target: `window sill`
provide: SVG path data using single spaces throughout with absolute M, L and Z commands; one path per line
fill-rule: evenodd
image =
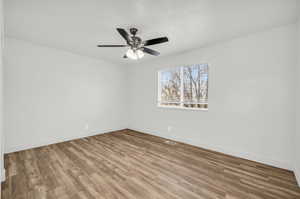
M 185 107 L 175 106 L 171 106 L 159 105 L 158 103 L 157 107 L 159 108 L 174 109 L 184 110 L 197 111 L 208 111 L 208 108 L 193 108 Z

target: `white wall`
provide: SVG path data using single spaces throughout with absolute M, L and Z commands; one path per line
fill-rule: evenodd
M 298 27 L 297 37 L 298 53 L 298 58 L 297 77 L 297 81 L 298 79 L 297 86 L 297 92 L 296 90 L 297 96 L 297 101 L 296 105 L 297 109 L 296 118 L 296 135 L 294 140 L 294 144 L 295 148 L 294 147 L 295 163 L 295 172 L 298 182 L 299 186 L 300 184 L 300 103 L 299 105 L 300 97 L 300 2 L 299 4 L 299 8 Z
M 3 134 L 3 63 L 2 59 L 3 49 L 3 26 L 3 4 L 2 0 L 0 0 L 0 182 L 4 180 L 5 178 L 4 166 L 3 149 L 4 145 Z M 1 192 L 1 188 L 0 186 L 0 190 Z M 1 199 L 1 195 L 0 197 Z
M 5 110 L 4 114 L 5 122 L 5 152 L 10 152 L 33 147 L 91 135 L 124 128 L 127 126 L 124 119 L 125 108 L 123 99 L 126 91 L 123 87 L 125 80 L 125 68 L 102 61 L 76 55 L 66 52 L 37 45 L 16 39 L 8 38 L 6 41 L 4 63 L 4 94 Z M 90 126 L 86 130 L 86 124 Z
M 295 78 L 294 74 L 296 62 L 296 47 L 295 43 L 296 33 L 296 24 L 285 26 L 235 39 L 231 41 L 217 44 L 213 46 L 192 51 L 184 54 L 157 59 L 156 61 L 130 67 L 131 102 L 130 109 L 130 128 L 181 141 L 202 147 L 246 158 L 281 167 L 291 169 L 292 153 L 292 136 L 295 129 L 295 115 L 294 111 L 295 97 Z M 209 83 L 209 111 L 192 111 L 160 108 L 156 107 L 157 91 L 157 71 L 164 67 L 175 67 L 184 64 L 193 64 L 196 63 L 206 63 L 210 64 Z M 168 125 L 173 127 L 171 132 L 166 131 Z

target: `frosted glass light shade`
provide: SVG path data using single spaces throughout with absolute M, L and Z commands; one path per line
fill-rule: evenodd
M 137 49 L 136 54 L 138 58 L 139 59 L 140 59 L 144 56 L 144 52 L 140 50 L 138 50 Z
M 144 55 L 143 51 L 139 50 L 128 49 L 127 53 L 126 51 L 126 56 L 129 58 L 134 60 L 141 59 Z

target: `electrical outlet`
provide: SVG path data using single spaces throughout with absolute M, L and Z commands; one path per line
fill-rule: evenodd
M 167 128 L 168 132 L 171 132 L 173 128 L 172 126 L 168 126 Z

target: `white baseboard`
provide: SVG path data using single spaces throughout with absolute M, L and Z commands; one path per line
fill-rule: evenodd
M 147 130 L 135 128 L 128 128 L 137 131 L 143 132 L 168 139 L 174 140 L 176 141 L 185 143 L 202 148 L 218 152 L 226 154 L 245 159 L 258 162 L 261 163 L 272 166 L 289 170 L 293 171 L 294 169 L 292 165 L 288 162 L 275 160 L 263 156 L 250 153 L 244 151 L 236 150 L 231 149 L 218 146 L 211 145 L 211 144 L 197 142 L 200 140 L 190 140 L 185 138 L 179 137 L 175 137 L 167 134 L 151 132 L 151 130 Z M 298 175 L 300 174 L 299 172 Z
M 4 182 L 6 178 L 6 170 L 3 168 L 1 172 L 1 182 Z
M 49 139 L 45 140 L 41 140 L 37 141 L 34 143 L 29 143 L 25 145 L 11 146 L 6 147 L 5 150 L 5 154 L 20 151 L 35 148 L 52 144 L 68 141 L 82 138 L 87 137 L 93 136 L 95 135 L 102 134 L 110 132 L 122 130 L 127 128 L 118 129 L 120 128 L 116 129 L 107 129 L 100 132 L 99 131 L 95 132 L 91 132 L 87 134 L 86 133 L 79 135 L 66 137 L 54 138 Z
M 297 168 L 295 168 L 294 171 L 295 176 L 299 187 L 300 187 L 300 170 Z

